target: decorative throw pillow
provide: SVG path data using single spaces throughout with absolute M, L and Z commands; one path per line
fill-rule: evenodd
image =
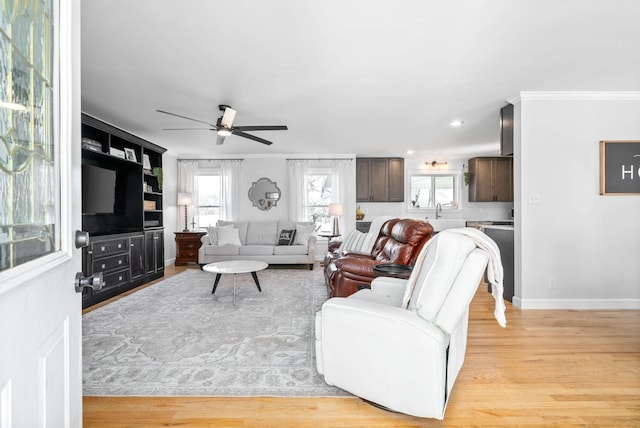
M 294 241 L 294 238 L 296 234 L 296 230 L 282 230 L 280 233 L 278 240 L 278 245 L 292 245 Z
M 212 245 L 218 245 L 218 235 L 217 231 L 219 227 L 215 227 L 210 225 L 207 228 L 207 232 L 209 240 L 209 244 Z M 231 225 L 226 225 L 224 226 L 219 226 L 222 227 L 226 228 L 230 228 L 233 226 Z
M 343 254 L 344 252 L 351 251 L 359 252 L 362 246 L 363 241 L 366 236 L 367 235 L 357 230 L 352 230 L 343 242 L 340 248 L 340 253 Z
M 222 228 L 217 228 L 217 233 L 218 245 L 238 245 L 238 246 L 242 245 L 239 236 L 239 230 L 235 228 L 220 227 Z
M 309 238 L 312 234 L 314 230 L 314 225 L 306 225 L 296 224 L 295 245 L 307 245 Z
M 209 240 L 209 245 L 217 245 L 217 234 L 216 227 L 210 225 L 206 228 L 207 230 L 207 236 Z

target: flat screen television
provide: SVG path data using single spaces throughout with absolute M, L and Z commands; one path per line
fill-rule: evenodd
M 108 169 L 97 166 L 84 164 L 82 167 L 82 210 L 83 214 L 115 214 L 116 192 L 116 170 Z
M 142 168 L 126 161 L 114 160 L 103 161 L 94 159 L 83 159 L 82 170 L 82 216 L 83 230 L 93 235 L 103 235 L 138 231 L 142 230 L 143 222 L 142 191 Z

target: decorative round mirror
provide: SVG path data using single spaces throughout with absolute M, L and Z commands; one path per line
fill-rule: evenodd
M 276 183 L 267 178 L 263 177 L 254 182 L 248 192 L 248 197 L 257 208 L 264 211 L 268 210 L 277 205 L 277 202 L 280 198 L 281 192 Z

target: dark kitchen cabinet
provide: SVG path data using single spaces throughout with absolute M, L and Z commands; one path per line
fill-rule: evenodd
M 514 150 L 514 130 L 513 126 L 514 116 L 514 107 L 512 104 L 508 104 L 500 110 L 500 138 L 501 156 L 513 156 Z
M 404 158 L 356 158 L 356 198 L 357 202 L 404 202 Z
M 400 158 L 388 158 L 388 202 L 404 202 L 404 159 Z
M 469 160 L 469 202 L 513 202 L 513 158 L 509 157 L 478 157 Z
M 490 226 L 481 227 L 481 230 L 493 240 L 497 245 L 500 251 L 500 255 L 503 268 L 503 296 L 505 300 L 512 302 L 514 295 L 514 233 L 513 228 L 509 229 L 505 228 L 498 228 Z M 488 287 L 488 291 L 491 292 L 491 286 L 489 283 Z

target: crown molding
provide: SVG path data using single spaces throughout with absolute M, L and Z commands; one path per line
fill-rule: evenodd
M 506 100 L 512 104 L 516 104 L 522 101 L 636 101 L 640 100 L 640 91 L 524 91 Z

